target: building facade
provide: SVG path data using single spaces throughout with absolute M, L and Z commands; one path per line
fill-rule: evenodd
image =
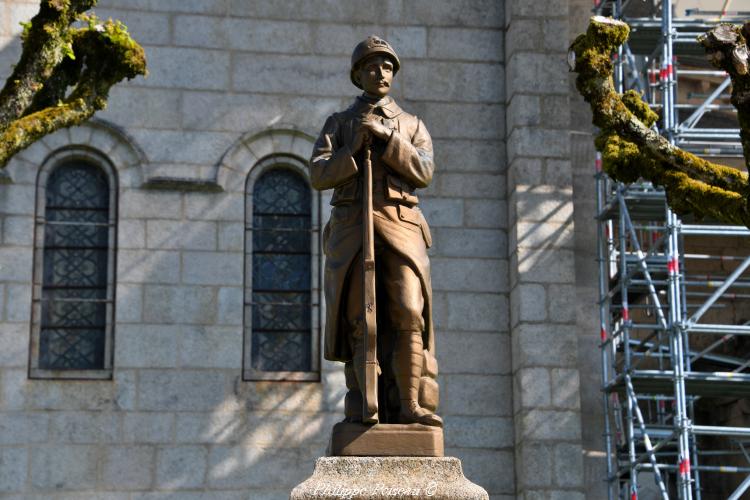
M 311 473 L 315 458 L 325 454 L 330 428 L 343 417 L 344 367 L 322 360 L 321 230 L 330 212 L 330 194 L 310 190 L 306 165 L 314 140 L 328 115 L 348 106 L 358 92 L 348 79 L 351 48 L 369 34 L 382 35 L 403 59 L 391 94 L 404 109 L 424 120 L 434 140 L 436 171 L 432 185 L 419 195 L 435 241 L 430 251 L 441 400 L 439 414 L 445 418 L 446 454 L 461 458 L 467 477 L 485 488 L 493 499 L 603 498 L 596 320 L 592 310 L 596 295 L 593 228 L 593 150 L 587 116 L 572 89 L 565 61 L 569 39 L 587 23 L 589 2 L 500 0 L 196 1 L 101 0 L 96 14 L 122 20 L 146 51 L 150 75 L 113 87 L 108 108 L 87 124 L 47 136 L 11 160 L 0 195 L 0 493 L 4 498 L 189 499 L 280 499 Z M 37 12 L 37 1 L 0 1 L 0 77 L 6 78 L 20 51 L 19 24 Z

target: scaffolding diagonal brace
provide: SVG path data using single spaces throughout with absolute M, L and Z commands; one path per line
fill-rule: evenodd
M 709 105 L 711 105 L 716 98 L 718 98 L 731 83 L 731 79 L 727 77 L 706 99 L 680 126 L 680 130 L 685 129 L 692 129 L 694 127 L 707 111 Z
M 697 323 L 700 319 L 710 308 L 742 274 L 750 265 L 750 255 L 730 274 L 723 283 L 714 293 L 693 315 L 688 321 L 689 326 L 690 325 Z
M 620 204 L 622 215 L 625 219 L 625 223 L 631 236 L 631 244 L 633 244 L 636 250 L 638 258 L 638 263 L 648 283 L 647 287 L 651 299 L 654 303 L 657 316 L 662 327 L 666 329 L 668 327 L 666 318 L 663 313 L 661 303 L 654 287 L 650 272 L 645 261 L 645 256 L 642 251 L 636 234 L 626 205 L 624 199 L 620 196 Z
M 659 471 L 654 448 L 651 442 L 646 429 L 642 413 L 637 403 L 637 401 L 630 377 L 626 375 L 626 384 L 627 390 L 633 403 L 633 408 L 641 431 L 643 436 L 645 448 L 654 470 L 655 481 L 660 491 L 663 500 L 669 500 L 669 498 L 661 472 Z
M 750 488 L 750 475 L 748 475 L 732 494 L 728 498 L 728 500 L 740 500 L 743 493 Z

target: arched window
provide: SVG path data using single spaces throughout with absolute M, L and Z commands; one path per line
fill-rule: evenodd
M 114 248 L 116 239 L 116 184 L 112 169 L 103 161 L 95 161 L 95 155 L 71 152 L 40 171 L 37 189 L 37 212 L 35 232 L 35 261 L 30 370 L 31 377 L 78 378 L 107 378 L 111 377 L 114 291 Z
M 316 380 L 318 376 L 317 348 L 318 302 L 319 294 L 315 272 L 314 258 L 317 254 L 317 233 L 313 219 L 313 198 L 310 186 L 297 161 L 292 158 L 273 157 L 255 167 L 247 182 L 245 329 L 244 378 L 252 380 Z

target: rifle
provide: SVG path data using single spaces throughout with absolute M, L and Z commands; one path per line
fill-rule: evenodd
M 371 151 L 371 138 L 369 133 L 365 140 L 365 147 L 363 181 L 363 278 L 363 326 L 365 354 L 364 367 L 364 385 L 361 389 L 363 398 L 363 423 L 378 423 L 378 380 L 379 368 L 377 358 L 376 290 L 375 273 L 374 229 L 372 193 L 373 189 Z

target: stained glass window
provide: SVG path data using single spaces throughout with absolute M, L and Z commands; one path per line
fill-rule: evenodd
M 43 187 L 43 217 L 37 219 L 37 250 L 41 256 L 41 266 L 36 271 L 36 282 L 41 284 L 41 291 L 35 294 L 35 354 L 37 359 L 32 361 L 32 368 L 43 371 L 101 370 L 107 367 L 107 330 L 111 317 L 111 281 L 108 276 L 112 258 L 110 243 L 112 239 L 113 223 L 111 215 L 112 200 L 108 175 L 101 168 L 84 161 L 69 161 L 51 170 Z
M 252 185 L 252 220 L 248 228 L 251 244 L 252 288 L 249 308 L 251 328 L 250 365 L 253 372 L 306 372 L 312 370 L 311 279 L 311 221 L 312 209 L 311 190 L 305 178 L 294 170 L 283 168 L 273 168 L 264 172 Z

